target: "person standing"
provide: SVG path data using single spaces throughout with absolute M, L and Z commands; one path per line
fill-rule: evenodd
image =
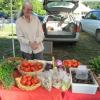
M 32 14 L 33 8 L 31 2 L 24 2 L 22 9 L 21 16 L 17 19 L 16 24 L 16 33 L 20 44 L 20 48 L 22 55 L 23 58 L 26 59 L 30 60 L 35 59 L 41 59 L 39 60 L 43 59 L 43 53 L 44 47 L 43 45 L 44 35 L 41 23 L 38 18 L 37 16 L 33 15 Z

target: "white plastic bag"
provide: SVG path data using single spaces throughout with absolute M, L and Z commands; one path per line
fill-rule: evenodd
M 60 75 L 61 79 L 61 90 L 64 91 L 69 89 L 70 88 L 71 80 L 69 73 L 68 73 L 65 71 L 61 69 L 62 70 L 59 70 Z
M 85 65 L 81 65 L 75 70 L 76 74 L 76 79 L 87 80 L 88 78 L 88 71 L 89 71 Z
M 38 76 L 42 83 L 42 86 L 49 91 L 51 91 L 52 87 L 52 72 L 50 71 L 44 71 L 46 72 L 41 72 L 43 73 L 39 74 L 39 76 Z
M 61 78 L 59 72 L 60 71 L 56 68 L 54 69 L 53 69 L 52 82 L 53 87 L 57 88 L 58 90 L 61 86 Z

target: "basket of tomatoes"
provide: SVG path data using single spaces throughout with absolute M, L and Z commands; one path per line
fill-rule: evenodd
M 67 59 L 69 60 L 64 60 L 63 62 L 63 66 L 66 68 L 70 68 L 71 67 L 75 68 L 79 66 L 80 64 L 81 63 L 77 60 L 73 59 Z
M 31 60 L 27 61 L 26 59 L 24 62 L 23 60 L 20 64 L 19 66 L 18 64 L 18 71 L 23 75 L 31 75 L 32 76 L 37 74 L 43 71 L 44 69 L 44 64 L 36 60 L 37 61 Z
M 30 91 L 28 90 L 33 90 L 39 87 L 40 85 L 41 87 L 41 83 L 39 79 L 35 76 L 24 75 L 24 76 L 19 77 L 15 79 L 16 81 L 17 86 L 21 89 L 23 90 Z

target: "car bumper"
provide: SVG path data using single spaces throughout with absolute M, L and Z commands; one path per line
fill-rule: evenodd
M 51 37 L 49 38 L 50 37 L 45 37 L 45 39 L 43 40 L 50 41 L 60 41 L 73 42 L 77 42 L 79 40 L 79 36 L 80 36 L 79 32 L 77 32 L 75 37 L 66 38 L 65 36 L 65 38 L 61 38 L 60 36 L 56 38 Z

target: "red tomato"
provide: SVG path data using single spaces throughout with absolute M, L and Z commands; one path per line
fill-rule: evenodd
M 37 66 L 39 70 L 40 69 L 43 67 L 40 65 Z
M 32 85 L 31 81 L 27 81 L 26 84 L 27 86 L 31 86 Z
M 22 75 L 22 79 L 27 79 L 28 77 L 28 75 L 24 75 L 23 77 Z
M 21 79 L 20 83 L 21 81 L 21 84 L 26 85 L 27 79 Z
M 31 67 L 31 71 L 35 71 L 35 68 L 33 67 Z
M 69 61 L 68 60 L 64 60 L 63 63 L 64 66 L 67 67 L 68 67 Z
M 76 67 L 81 64 L 79 63 L 81 62 L 76 61 L 78 60 L 73 59 L 71 60 L 65 60 L 63 61 L 63 65 L 66 67 Z
M 21 84 L 25 85 L 30 86 L 32 85 L 31 79 L 32 81 L 32 76 L 24 75 L 23 77 L 22 75 Z
M 19 82 L 23 85 L 27 84 L 25 83 L 27 82 L 22 80 Z
M 30 67 L 34 65 L 32 62 L 29 62 L 29 65 Z
M 27 80 L 30 81 L 32 78 L 32 76 L 27 76 Z
M 30 72 L 31 72 L 31 67 L 29 66 L 27 67 Z
M 72 62 L 70 60 L 67 65 L 69 67 L 73 66 L 72 65 Z
M 30 64 L 29 63 L 27 60 L 24 60 L 21 64 L 21 66 L 26 67 Z
M 34 82 L 36 85 L 39 81 L 37 77 L 34 77 Z
M 39 69 L 36 65 L 35 67 L 35 71 L 38 71 Z
M 34 78 L 31 80 L 32 85 L 35 85 Z
M 72 67 L 78 67 L 80 64 L 80 62 L 76 60 L 73 59 L 73 61 L 72 59 L 73 63 Z
M 77 67 L 77 62 L 73 62 L 72 67 Z
M 28 79 L 30 76 L 29 75 L 26 75 L 22 76 L 22 79 Z M 33 76 L 31 76 L 31 77 L 32 77 Z
M 38 62 L 35 64 L 38 66 L 42 66 L 42 63 Z
M 30 72 L 30 68 L 24 68 L 25 73 L 26 72 Z
M 64 60 L 63 63 L 64 66 L 68 66 L 68 62 L 70 62 L 68 60 Z

